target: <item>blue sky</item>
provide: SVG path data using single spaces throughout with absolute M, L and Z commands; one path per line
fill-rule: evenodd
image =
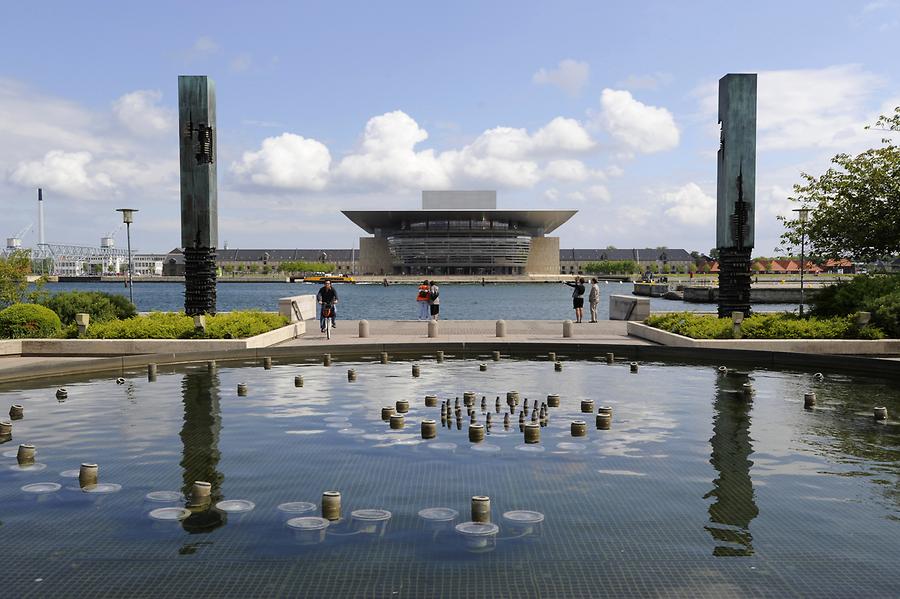
M 776 215 L 790 209 L 786 200 L 801 171 L 822 172 L 833 154 L 877 145 L 880 135 L 861 128 L 900 103 L 900 68 L 897 63 L 900 1 L 865 2 L 757 2 L 739 9 L 720 2 L 635 2 L 624 5 L 596 2 L 371 2 L 155 3 L 58 2 L 5 4 L 0 29 L 0 201 L 3 238 L 36 221 L 35 187 L 45 188 L 47 241 L 91 245 L 119 225 L 114 208 L 128 204 L 141 209 L 132 231 L 136 248 L 163 252 L 179 244 L 176 111 L 178 74 L 207 74 L 215 79 L 218 91 L 220 240 L 232 247 L 351 247 L 360 233 L 337 209 L 415 208 L 422 188 L 497 189 L 501 208 L 577 208 L 580 214 L 558 231 L 563 247 L 668 246 L 706 251 L 715 244 L 716 80 L 727 72 L 759 72 L 759 137 L 756 254 L 772 255 L 780 230 Z

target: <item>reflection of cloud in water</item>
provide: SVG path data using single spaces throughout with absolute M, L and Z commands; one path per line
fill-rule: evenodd
M 327 432 L 326 430 L 322 429 L 311 429 L 307 430 L 289 430 L 285 431 L 285 434 L 298 435 L 310 435 L 319 434 Z
M 599 469 L 596 471 L 601 474 L 611 475 L 618 476 L 627 476 L 642 477 L 647 476 L 647 473 L 628 470 Z

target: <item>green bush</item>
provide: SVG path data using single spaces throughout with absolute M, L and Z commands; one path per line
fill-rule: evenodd
M 866 310 L 872 313 L 872 323 L 884 330 L 890 338 L 900 338 L 900 290 L 883 296 L 872 301 L 866 306 Z
M 784 313 L 754 314 L 743 321 L 741 329 L 743 339 L 880 339 L 884 337 L 884 332 L 876 326 L 856 327 L 854 316 L 843 316 L 828 318 L 801 318 L 797 315 Z M 733 326 L 731 320 L 710 315 L 700 315 L 688 312 L 680 312 L 652 316 L 645 321 L 648 325 L 681 335 L 697 339 L 731 339 Z M 900 309 L 900 300 L 896 305 Z
M 62 324 L 57 314 L 48 308 L 35 304 L 18 303 L 10 306 L 0 311 L 0 338 L 42 338 L 59 336 L 62 329 Z
M 277 314 L 252 311 L 246 312 L 235 312 L 206 317 L 207 329 L 206 333 L 195 331 L 193 319 L 181 313 L 153 313 L 122 320 L 111 321 L 90 326 L 86 337 L 98 339 L 202 339 L 244 338 L 267 332 L 287 324 L 287 319 Z
M 74 322 L 76 313 L 86 313 L 90 315 L 91 324 L 134 317 L 137 313 L 135 307 L 128 299 L 121 295 L 92 291 L 88 292 L 76 291 L 59 293 L 43 299 L 40 303 L 58 314 L 63 324 L 68 325 Z
M 900 292 L 900 276 L 890 275 L 864 275 L 824 287 L 814 296 L 810 303 L 812 315 L 823 317 L 842 316 L 854 314 L 859 311 L 864 310 L 878 298 L 894 293 Z

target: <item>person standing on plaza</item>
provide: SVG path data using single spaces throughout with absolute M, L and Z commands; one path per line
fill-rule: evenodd
M 418 288 L 416 300 L 418 304 L 419 308 L 418 320 L 428 320 L 430 317 L 430 307 L 429 309 L 430 301 L 429 295 L 430 289 L 430 285 L 428 280 L 424 280 L 422 284 Z
M 429 296 L 430 311 L 431 319 L 435 321 L 439 320 L 440 300 L 439 296 L 440 292 L 439 287 L 434 281 L 430 281 Z
M 327 320 L 330 316 L 332 328 L 336 328 L 335 318 L 336 314 L 335 306 L 338 302 L 338 296 L 330 280 L 325 280 L 323 287 L 317 292 L 317 303 L 321 305 L 320 314 L 320 324 L 321 332 L 326 332 Z
M 564 284 L 573 288 L 572 299 L 573 297 L 573 306 L 576 316 L 576 323 L 581 323 L 583 316 L 583 308 L 585 288 L 583 278 L 578 277 L 572 282 L 564 282 Z
M 591 286 L 588 300 L 590 309 L 591 323 L 598 323 L 597 315 L 600 298 L 600 290 L 597 278 L 591 278 Z

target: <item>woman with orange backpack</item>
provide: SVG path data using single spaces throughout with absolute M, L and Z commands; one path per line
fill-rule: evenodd
M 416 300 L 419 307 L 419 311 L 418 320 L 430 320 L 430 307 L 429 303 L 430 297 L 430 285 L 428 280 L 425 280 L 418 288 Z

